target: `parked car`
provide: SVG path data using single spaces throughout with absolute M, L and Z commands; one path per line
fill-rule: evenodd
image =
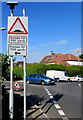
M 78 76 L 70 77 L 70 81 L 75 81 L 79 82 L 83 81 L 83 77 L 80 76 L 80 75 L 76 75 Z
M 13 80 L 20 80 L 21 79 L 19 75 L 15 74 L 13 74 Z M 9 74 L 3 79 L 7 80 L 10 80 L 10 74 Z
M 55 80 L 51 78 L 47 77 L 43 74 L 39 74 L 38 73 L 34 74 L 31 74 L 26 77 L 27 82 L 30 83 L 38 83 L 43 85 L 48 84 L 55 84 Z

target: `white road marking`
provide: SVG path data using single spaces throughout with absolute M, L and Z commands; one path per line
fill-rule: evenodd
M 51 94 L 50 98 L 54 98 Z
M 58 111 L 59 115 L 63 116 L 65 117 L 60 117 L 64 120 L 70 120 L 64 115 L 66 114 L 62 111 L 64 110 L 61 110 L 61 106 L 60 108 L 59 104 L 57 104 L 56 100 L 54 105 Z M 44 88 L 49 96 L 50 96 L 50 99 L 53 99 L 54 98 L 48 89 L 44 87 Z M 78 85 L 81 87 L 81 84 Z
M 63 120 L 70 120 L 66 117 L 62 117 Z
M 79 87 L 81 87 L 81 83 L 79 83 Z
M 56 108 L 57 109 L 61 109 L 61 108 L 58 104 L 54 104 L 54 105 Z
M 47 94 L 50 96 L 51 96 L 51 93 Z
M 47 91 L 48 94 L 51 92 Z
M 62 111 L 64 110 L 58 110 L 58 111 L 60 115 L 64 115 L 66 114 Z

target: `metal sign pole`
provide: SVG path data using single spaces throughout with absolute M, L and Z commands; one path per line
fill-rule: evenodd
M 26 119 L 26 56 L 24 56 L 24 119 Z M 23 17 L 25 17 L 25 9 L 23 9 Z
M 13 81 L 13 55 L 10 55 L 11 58 L 10 69 L 11 67 L 10 72 L 10 88 L 9 101 L 9 118 L 12 119 L 13 119 L 13 87 L 12 89 Z M 15 5 L 19 5 L 18 4 L 17 2 L 7 2 L 7 5 L 11 6 L 10 7 L 10 12 L 11 10 L 10 14 L 11 12 L 11 17 L 13 17 L 13 10 Z
M 11 82 L 10 83 L 10 92 L 9 105 L 9 113 L 10 117 L 9 115 L 10 119 L 13 119 L 13 87 L 12 89 L 13 81 L 13 56 L 11 56 L 11 65 L 10 78 Z M 11 18 L 13 15 L 13 8 L 11 11 Z
M 24 56 L 24 119 L 26 119 L 26 56 Z
M 11 56 L 11 64 L 10 77 L 11 82 L 10 83 L 10 91 L 9 104 L 9 115 L 10 119 L 13 119 L 13 90 L 12 86 L 13 82 L 13 56 Z

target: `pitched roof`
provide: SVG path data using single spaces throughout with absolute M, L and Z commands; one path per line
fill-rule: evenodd
M 74 55 L 70 53 L 65 54 L 59 53 L 57 54 L 46 56 L 42 59 L 40 63 L 51 63 L 62 64 L 67 65 L 69 64 L 65 61 L 77 61 L 79 60 L 77 59 L 79 58 Z M 82 59 L 79 59 L 81 61 L 83 61 Z
M 59 61 L 66 61 L 70 60 L 77 61 L 78 59 L 79 58 L 69 53 L 66 54 L 61 54 L 59 55 L 55 58 L 51 58 L 49 61 L 49 63 Z
M 47 62 L 51 59 L 51 55 L 47 56 L 46 56 L 39 62 L 42 63 L 49 63 Z

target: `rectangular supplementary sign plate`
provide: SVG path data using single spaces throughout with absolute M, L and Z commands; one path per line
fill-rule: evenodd
M 9 43 L 19 44 L 23 44 L 27 43 L 27 36 L 9 36 Z
M 8 48 L 8 52 L 11 57 L 11 55 L 14 56 L 26 56 L 27 54 L 27 45 L 19 45 L 15 44 L 17 45 L 9 44 Z

